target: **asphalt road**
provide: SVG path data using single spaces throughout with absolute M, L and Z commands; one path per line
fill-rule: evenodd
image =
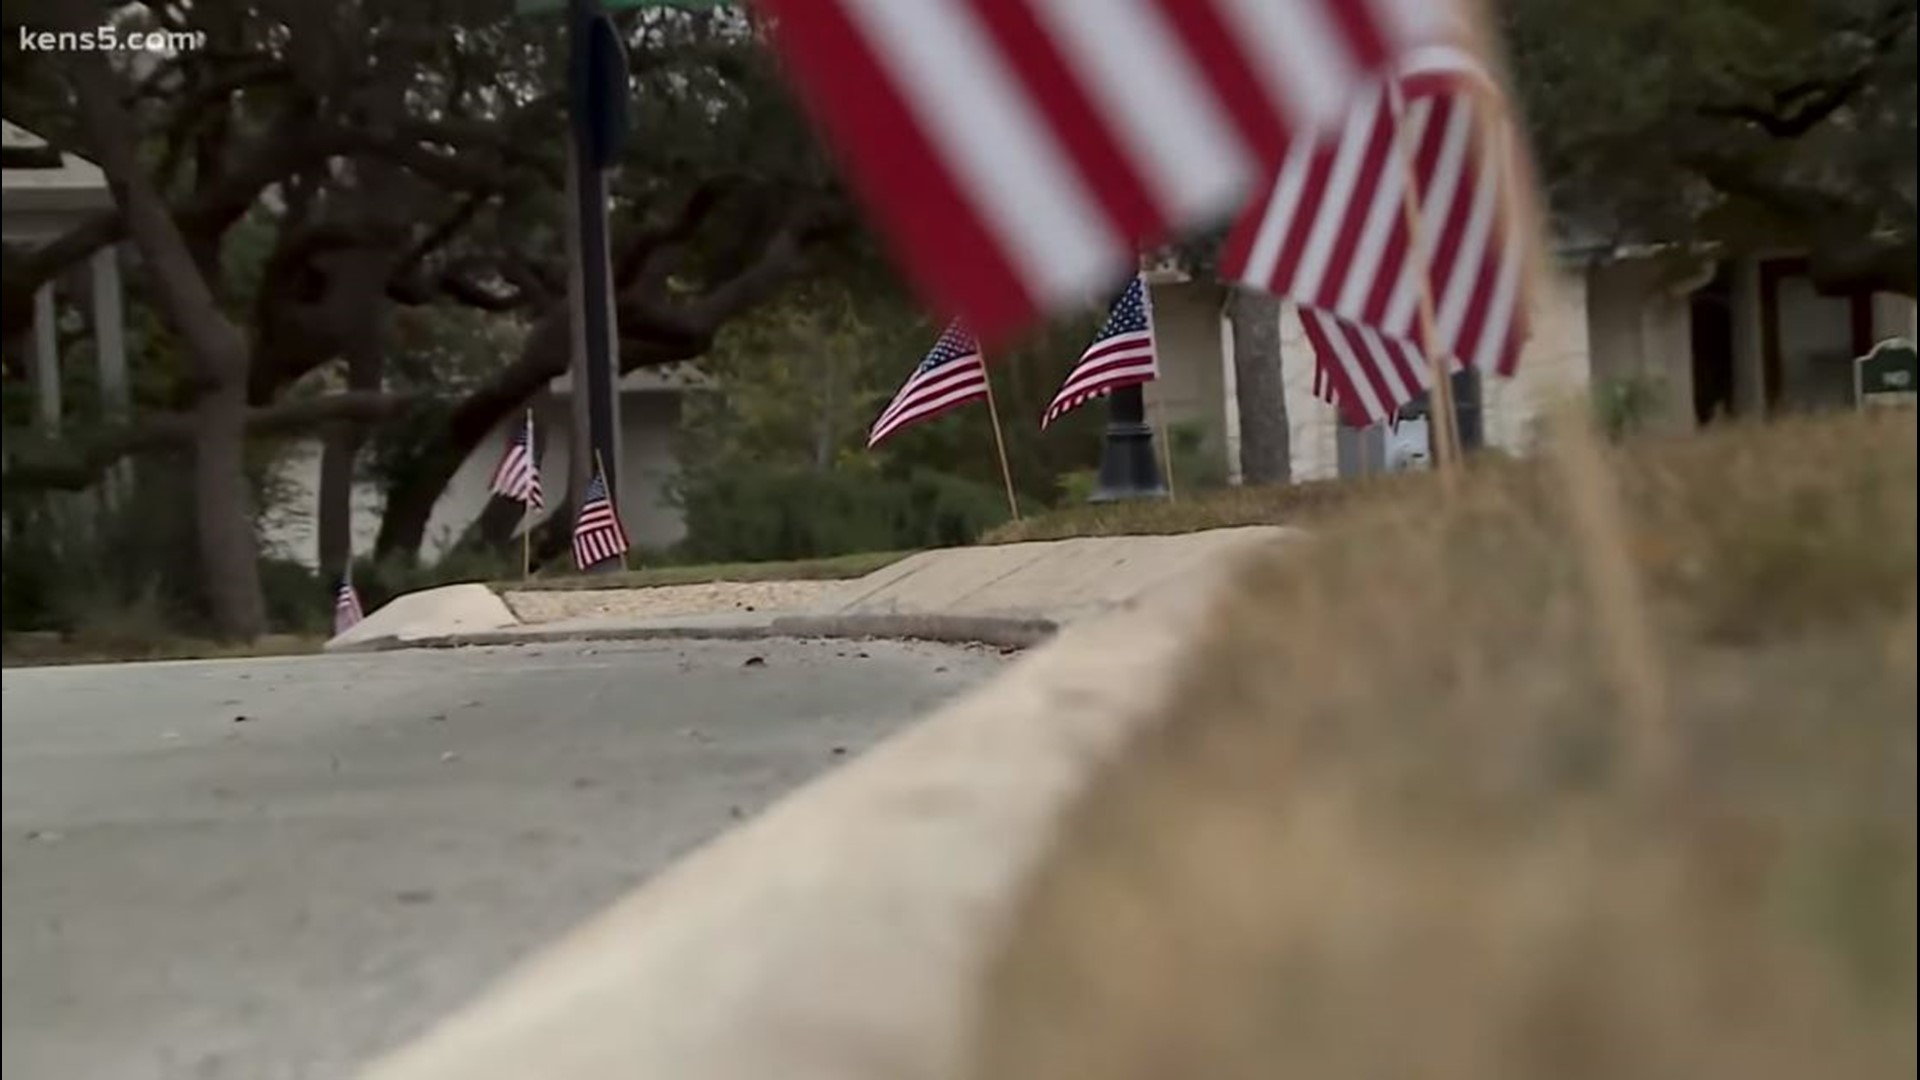
M 8 670 L 3 677 L 4 1074 L 10 1080 L 280 1080 L 347 1077 L 358 1063 L 422 1030 L 522 957 L 687 851 L 1004 665 L 994 652 L 897 643 L 685 642 Z

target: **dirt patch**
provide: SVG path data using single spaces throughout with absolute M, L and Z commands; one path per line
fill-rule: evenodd
M 782 614 L 807 611 L 847 585 L 842 581 L 764 581 L 760 582 L 717 582 L 632 589 L 541 591 L 512 591 L 501 594 L 509 607 L 523 623 L 536 624 L 583 618 L 629 617 L 643 618 L 735 613 Z

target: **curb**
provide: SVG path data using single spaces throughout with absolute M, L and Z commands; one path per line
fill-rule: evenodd
M 1050 638 L 1058 629 L 1058 623 L 1048 619 L 899 613 L 893 614 L 800 615 L 774 618 L 770 628 L 777 636 L 827 638 L 887 638 L 930 641 L 955 644 L 977 644 L 1020 649 L 1029 648 Z
M 872 614 L 864 615 L 803 615 L 775 617 L 770 622 L 708 627 L 667 625 L 547 630 L 533 627 L 411 638 L 388 636 L 364 640 L 329 652 L 336 655 L 382 652 L 418 648 L 427 649 L 615 641 L 676 640 L 750 641 L 774 637 L 829 639 L 899 639 L 1026 649 L 1047 640 L 1058 630 L 1058 624 L 1047 619 L 921 614 Z

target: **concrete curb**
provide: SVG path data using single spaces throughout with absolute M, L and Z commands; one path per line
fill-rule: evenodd
M 1237 560 L 1227 560 L 1134 608 L 1072 624 L 1009 670 L 696 850 L 516 967 L 464 1008 L 359 1073 L 360 1080 L 502 1080 L 655 1076 L 688 1080 L 928 1080 L 959 1075 L 979 977 L 1032 869 L 1044 859 L 1059 815 L 1131 739 L 1166 714 L 1195 658 L 1194 637 Z M 1036 621 L 907 617 L 774 617 L 770 627 L 848 634 L 1037 632 Z
M 542 629 L 538 626 L 412 638 L 389 636 L 367 639 L 333 650 L 337 654 L 381 652 L 416 648 L 439 649 L 468 647 L 660 640 L 703 640 L 748 641 L 773 637 L 831 639 L 901 639 L 1025 649 L 1049 639 L 1059 628 L 1053 620 L 928 614 L 869 614 L 865 615 L 801 615 L 776 617 L 770 621 L 717 626 L 647 625 Z
M 1030 648 L 1055 635 L 1060 624 L 1049 619 L 960 615 L 897 613 L 887 614 L 800 615 L 774 618 L 770 627 L 776 636 L 804 638 L 882 638 L 919 640 L 959 644 L 982 644 L 1006 648 Z

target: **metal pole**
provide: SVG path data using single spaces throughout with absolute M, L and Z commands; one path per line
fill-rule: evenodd
M 1109 416 L 1099 473 L 1099 485 L 1088 501 L 1095 503 L 1147 498 L 1165 498 L 1168 494 L 1156 459 L 1153 428 L 1146 423 L 1143 385 L 1137 384 L 1113 390 L 1109 396 Z
M 588 99 L 595 89 L 585 76 L 590 25 L 604 14 L 601 0 L 569 0 L 571 95 L 574 200 L 578 225 L 580 301 L 572 310 L 582 324 L 577 339 L 584 348 L 584 386 L 577 379 L 574 393 L 586 395 L 589 451 L 603 463 L 608 489 L 617 504 L 620 430 L 617 379 L 617 328 L 614 314 L 608 237 L 606 176 L 595 157 L 589 140 L 590 118 L 598 103 Z

